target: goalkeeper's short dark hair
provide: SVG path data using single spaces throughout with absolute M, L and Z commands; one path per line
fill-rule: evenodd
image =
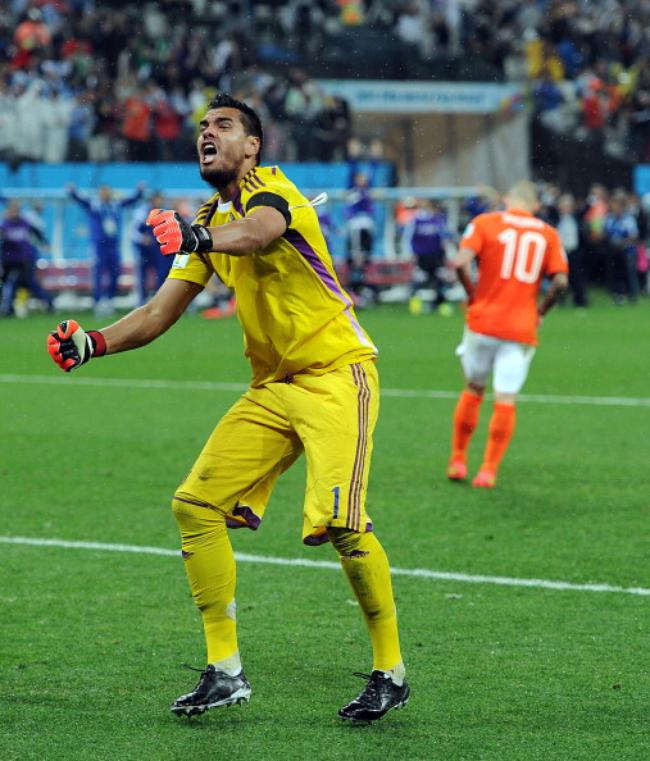
M 226 93 L 220 93 L 211 100 L 208 105 L 208 110 L 223 108 L 231 108 L 239 110 L 241 114 L 241 120 L 247 135 L 251 135 L 257 137 L 260 141 L 260 148 L 257 157 L 256 164 L 260 163 L 264 139 L 262 125 L 259 117 L 255 111 L 250 106 Z

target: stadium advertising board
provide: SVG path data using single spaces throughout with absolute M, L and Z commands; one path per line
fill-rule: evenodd
M 523 99 L 523 91 L 521 86 L 513 84 L 430 82 L 412 82 L 357 80 L 336 80 L 322 79 L 317 82 L 325 91 L 333 95 L 344 98 L 350 103 L 352 110 L 358 113 L 391 113 L 400 112 L 404 114 L 441 113 L 462 114 L 485 114 L 494 113 L 511 107 Z

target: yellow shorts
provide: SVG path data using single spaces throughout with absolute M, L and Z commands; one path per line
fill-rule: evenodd
M 372 436 L 379 409 L 378 375 L 373 360 L 346 366 L 322 375 L 294 375 L 289 382 L 276 382 L 248 390 L 219 422 L 184 482 L 179 487 L 176 498 L 225 512 L 230 527 L 246 526 L 256 530 L 262 519 L 276 479 L 304 452 L 307 460 L 307 477 L 303 522 L 303 542 L 315 546 L 328 540 L 326 528 L 343 527 L 359 532 L 372 531 L 372 524 L 365 510 L 367 482 L 372 450 Z

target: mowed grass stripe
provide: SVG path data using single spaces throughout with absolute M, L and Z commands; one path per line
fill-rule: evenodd
M 75 376 L 74 381 L 65 376 L 17 375 L 4 374 L 0 376 L 0 383 L 15 384 L 28 384 L 61 385 L 72 383 L 78 386 L 125 388 L 155 390 L 205 391 L 242 392 L 248 388 L 248 384 L 233 382 L 201 381 L 180 381 L 156 379 L 131 379 L 83 377 Z M 650 397 L 597 396 L 575 395 L 521 394 L 518 398 L 519 402 L 562 405 L 576 405 L 618 407 L 650 407 Z M 403 389 L 381 388 L 382 397 L 403 398 L 438 399 L 448 400 L 457 398 L 459 391 L 454 391 L 427 389 Z
M 606 583 L 587 583 L 583 584 L 554 580 L 518 578 L 484 575 L 477 575 L 421 569 L 391 568 L 392 575 L 423 579 L 467 583 L 519 587 L 560 591 L 603 592 L 644 596 L 650 596 L 650 588 L 636 587 L 627 588 Z M 180 551 L 157 547 L 81 541 L 13 536 L 0 536 L 0 543 L 25 546 L 104 551 L 164 556 L 180 558 Z M 318 561 L 301 558 L 287 558 L 241 553 L 236 553 L 236 558 L 239 562 L 310 568 L 339 571 L 340 563 L 329 561 Z

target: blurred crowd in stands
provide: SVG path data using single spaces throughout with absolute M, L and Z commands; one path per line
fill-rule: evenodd
M 300 68 L 287 69 L 276 75 L 259 65 L 255 47 L 250 44 L 238 14 L 225 15 L 221 24 L 214 10 L 228 11 L 229 3 L 148 2 L 142 6 L 120 7 L 122 3 L 102 4 L 87 0 L 12 0 L 9 13 L 0 16 L 0 158 L 17 163 L 27 160 L 38 161 L 180 160 L 193 158 L 196 127 L 208 101 L 221 88 L 244 98 L 258 111 L 265 126 L 265 160 L 339 160 L 345 158 L 351 131 L 351 116 L 344 100 L 326 95 Z M 206 11 L 201 24 L 194 24 L 202 5 Z
M 600 184 L 593 184 L 586 198 L 575 198 L 554 185 L 546 185 L 542 187 L 540 216 L 558 229 L 569 259 L 570 271 L 570 287 L 574 304 L 579 307 L 588 306 L 587 285 L 593 283 L 605 286 L 616 304 L 635 303 L 641 294 L 648 295 L 648 284 L 650 231 L 649 227 L 650 197 L 643 198 L 623 188 L 609 190 Z
M 542 123 L 556 131 L 575 138 L 589 140 L 613 157 L 643 162 L 650 159 L 650 74 L 647 63 L 650 52 L 650 4 L 645 0 L 631 3 L 620 0 L 571 1 L 548 3 L 548 12 L 538 3 L 529 2 L 522 7 L 530 12 L 531 22 L 519 28 L 519 58 L 508 57 L 504 62 L 511 78 L 525 76 L 533 83 L 532 95 L 536 112 Z
M 425 63 L 441 56 L 481 59 L 489 64 L 495 78 L 527 82 L 536 113 L 547 126 L 578 138 L 593 139 L 614 156 L 650 159 L 650 71 L 647 65 L 650 37 L 650 0 L 411 0 L 229 0 L 162 0 L 135 5 L 119 1 L 104 4 L 91 0 L 7 0 L 0 18 L 0 158 L 16 162 L 27 160 L 162 160 L 191 158 L 196 118 L 216 89 L 227 89 L 250 101 L 267 125 L 266 154 L 268 161 L 344 159 L 353 125 L 346 101 L 325 94 L 309 75 L 310 69 L 330 48 L 330 41 L 345 34 L 354 47 L 343 51 L 351 74 L 355 55 L 362 61 L 373 51 L 388 57 L 410 51 Z M 389 40 L 397 41 L 402 48 L 390 48 Z

